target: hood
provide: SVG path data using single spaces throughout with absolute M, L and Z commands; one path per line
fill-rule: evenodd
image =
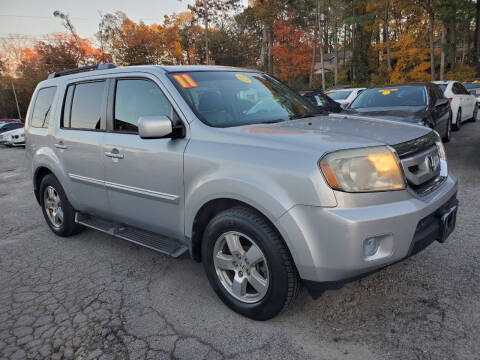
M 399 107 L 379 108 L 366 108 L 348 109 L 344 111 L 348 114 L 364 116 L 371 117 L 376 117 L 389 120 L 403 121 L 415 123 L 418 123 L 426 117 L 427 117 L 427 106 L 414 106 L 410 107 L 398 106 Z
M 4 132 L 1 135 L 7 136 L 16 135 L 24 134 L 24 128 L 20 128 L 16 129 Z
M 237 127 L 218 129 L 222 134 L 214 137 L 222 136 L 222 141 L 240 143 L 250 146 L 274 147 L 285 150 L 315 150 L 316 153 L 341 149 L 383 145 L 394 145 L 421 137 L 432 130 L 422 126 L 408 124 L 395 121 L 381 120 L 380 119 L 346 115 L 342 113 L 288 121 L 272 124 L 264 124 L 248 125 Z

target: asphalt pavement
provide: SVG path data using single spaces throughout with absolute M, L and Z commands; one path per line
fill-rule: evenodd
M 315 301 L 304 290 L 288 310 L 270 321 L 258 322 L 243 317 L 229 310 L 211 290 L 201 265 L 189 259 L 175 259 L 93 230 L 66 239 L 55 236 L 48 228 L 33 194 L 23 148 L 0 148 L 0 359 L 310 359 L 480 359 L 480 123 L 466 123 L 447 146 L 449 166 L 459 178 L 459 209 L 456 230 L 445 244 L 435 243 L 419 254 L 337 290 L 328 291 Z

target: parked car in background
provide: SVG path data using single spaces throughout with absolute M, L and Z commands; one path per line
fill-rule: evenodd
M 348 107 L 352 102 L 365 88 L 346 88 L 344 89 L 340 89 L 330 90 L 327 94 L 329 97 L 341 105 L 342 109 Z
M 25 127 L 24 126 L 24 124 L 20 122 L 16 121 L 9 121 L 5 122 L 0 122 L 0 134 L 5 132 L 17 129 Z
M 362 92 L 345 111 L 346 113 L 374 117 L 391 120 L 395 120 L 423 125 L 431 128 L 437 131 L 445 142 L 450 141 L 451 133 L 452 111 L 448 100 L 439 86 L 432 83 L 410 83 L 370 88 Z
M 462 122 L 476 119 L 478 111 L 478 108 L 476 96 L 472 95 L 462 84 L 456 81 L 433 81 L 443 90 L 445 97 L 449 99 L 452 112 L 452 126 L 454 130 L 460 129 Z
M 0 144 L 2 144 L 8 146 L 23 146 L 25 145 L 25 141 L 24 128 L 22 127 L 16 129 L 4 132 L 0 134 Z
M 318 108 L 321 112 L 330 113 L 338 113 L 342 111 L 342 108 L 339 103 L 338 103 L 325 94 L 322 90 L 310 90 L 306 91 L 300 91 L 301 95 L 308 100 Z
M 267 320 L 287 307 L 297 295 L 302 281 L 313 294 L 329 285 L 380 269 L 416 253 L 435 241 L 444 242 L 454 229 L 457 210 L 457 180 L 448 170 L 444 147 L 437 133 L 425 127 L 376 119 L 359 120 L 339 113 L 320 117 L 311 103 L 273 77 L 255 70 L 213 66 L 148 66 L 116 67 L 111 63 L 77 69 L 51 74 L 48 79 L 39 83 L 32 97 L 26 123 L 26 142 L 34 192 L 49 228 L 58 236 L 72 236 L 86 226 L 176 257 L 188 252 L 196 260 L 202 262 L 209 282 L 221 300 L 235 311 L 257 320 Z
M 471 94 L 475 96 L 476 96 L 478 106 L 480 107 L 480 79 L 472 79 L 474 80 L 469 80 L 465 81 L 462 83 L 464 86 L 469 92 Z

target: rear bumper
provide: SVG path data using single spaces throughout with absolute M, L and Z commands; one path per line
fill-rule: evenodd
M 410 197 L 398 201 L 382 203 L 378 205 L 349 208 L 326 208 L 303 206 L 295 206 L 277 221 L 277 225 L 287 242 L 302 280 L 317 282 L 343 281 L 366 274 L 415 254 L 436 240 L 441 239 L 440 226 L 438 214 L 453 201 L 456 201 L 457 181 L 453 175 L 449 175 L 443 184 L 433 193 L 424 198 Z M 364 241 L 371 237 L 377 237 L 381 239 L 379 250 L 375 256 L 368 258 L 364 257 Z

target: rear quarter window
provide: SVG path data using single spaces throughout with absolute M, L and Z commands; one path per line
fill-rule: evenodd
M 56 91 L 57 87 L 47 87 L 39 90 L 34 104 L 30 125 L 37 128 L 47 128 L 54 98 Z

